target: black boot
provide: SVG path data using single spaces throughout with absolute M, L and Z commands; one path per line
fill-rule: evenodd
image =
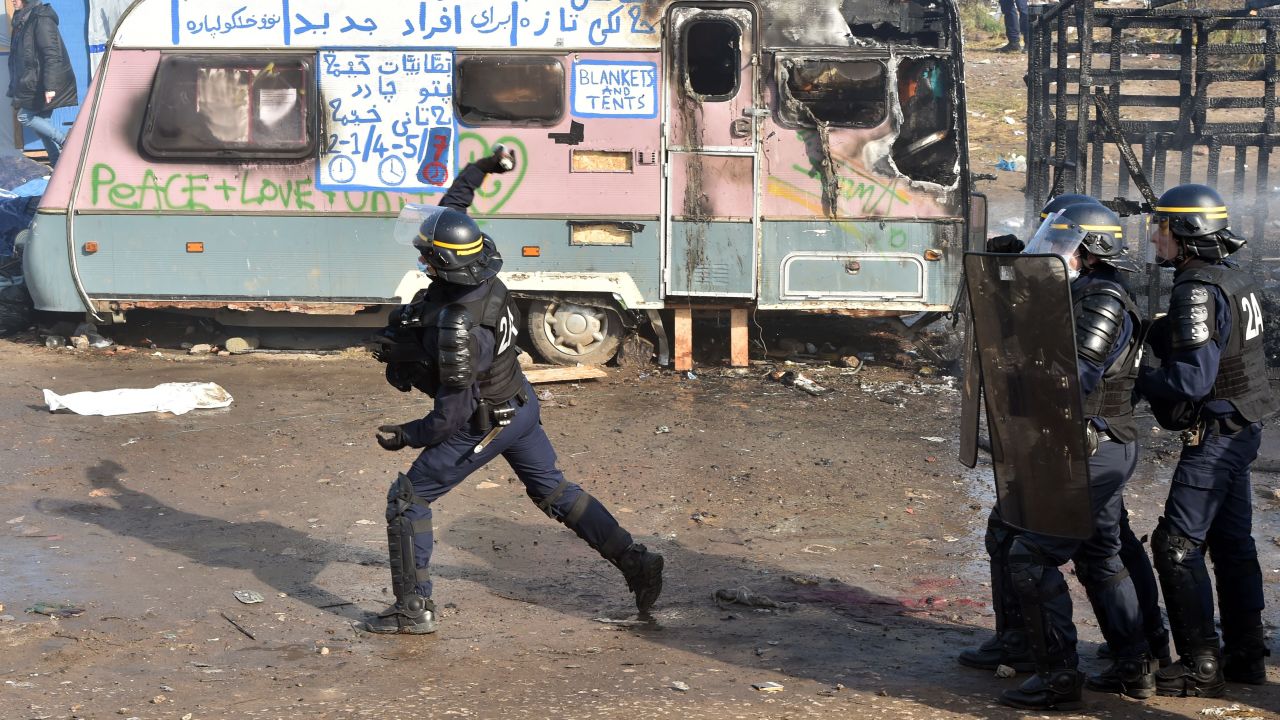
M 1038 671 L 1015 689 L 1005 691 L 1001 697 L 1001 703 L 1016 708 L 1041 711 L 1054 710 L 1070 710 L 1079 709 L 1082 705 L 1081 699 L 1084 675 L 1074 668 L 1061 668 L 1059 669 Z
M 995 50 L 995 52 L 1004 53 L 1018 53 L 1022 52 L 1022 47 L 1020 43 L 1015 41 L 1010 41 L 1005 45 Z
M 1035 669 L 1033 657 L 1027 641 L 1025 630 L 1008 630 L 996 634 L 976 648 L 965 649 L 956 657 L 959 663 L 968 667 L 987 670 L 996 670 L 1001 664 L 1010 667 L 1017 672 L 1031 672 Z
M 1152 697 L 1156 692 L 1155 676 L 1152 670 L 1152 660 L 1148 655 L 1137 658 L 1116 659 L 1103 673 L 1089 675 L 1085 686 L 1092 690 L 1100 692 L 1122 694 L 1132 698 L 1145 699 Z
M 1158 669 L 1168 667 L 1173 661 L 1170 652 L 1168 631 L 1164 631 L 1160 635 L 1149 637 L 1148 642 L 1152 658 L 1157 664 Z M 1109 660 L 1115 659 L 1108 643 L 1104 642 L 1097 648 L 1096 657 L 1100 659 Z
M 1220 652 L 1215 648 L 1202 648 L 1194 655 L 1182 658 L 1176 663 L 1155 673 L 1158 694 L 1162 696 L 1215 698 L 1225 693 L 1225 682 L 1220 661 Z
M 399 600 L 372 620 L 366 621 L 363 627 L 369 632 L 380 634 L 412 634 L 417 635 L 434 633 L 437 628 L 437 615 L 435 606 L 431 598 L 424 598 L 414 594 Z
M 1255 685 L 1262 685 L 1266 683 L 1265 657 L 1271 655 L 1265 643 L 1265 629 L 1260 620 L 1256 624 L 1243 628 L 1232 628 L 1229 633 L 1230 622 L 1223 622 L 1223 634 L 1224 648 L 1222 658 L 1222 674 L 1227 681 Z
M 636 596 L 636 604 L 640 615 L 647 615 L 661 593 L 664 559 L 660 554 L 649 551 L 643 544 L 633 543 L 620 557 L 612 561 L 622 572 L 629 588 Z

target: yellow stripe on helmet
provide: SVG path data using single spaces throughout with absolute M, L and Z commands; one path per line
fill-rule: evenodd
M 416 239 L 423 244 L 430 244 L 436 247 L 453 250 L 460 255 L 466 255 L 473 254 L 482 250 L 483 244 L 483 237 L 471 243 L 461 244 L 454 244 L 433 240 L 419 232 Z
M 461 244 L 456 244 L 446 243 L 439 241 L 432 241 L 433 246 L 456 251 L 459 254 L 471 254 L 482 249 L 483 240 L 481 239 L 471 243 Z
M 1206 219 L 1228 219 L 1228 213 L 1214 213 L 1212 214 L 1206 214 Z
M 1154 208 L 1155 212 L 1180 213 L 1227 213 L 1227 206 L 1217 206 L 1215 207 L 1158 207 Z
M 1113 234 L 1117 239 L 1122 237 L 1122 226 L 1104 225 L 1080 225 L 1081 228 L 1087 231 L 1094 232 L 1105 232 Z

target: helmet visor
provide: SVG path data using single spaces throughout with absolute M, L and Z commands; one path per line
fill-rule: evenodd
M 1048 214 L 1024 249 L 1023 254 L 1045 254 L 1056 255 L 1062 258 L 1068 270 L 1072 269 L 1072 260 L 1087 233 L 1081 226 L 1062 217 L 1062 210 Z
M 1179 254 L 1178 243 L 1171 231 L 1169 216 L 1152 214 L 1149 219 L 1147 227 L 1147 239 L 1145 255 L 1145 259 L 1148 264 L 1158 264 L 1171 261 Z
M 398 244 L 412 246 L 417 242 L 421 244 L 429 244 L 436 225 L 441 215 L 447 208 L 435 205 L 415 204 L 404 205 L 399 214 L 393 232 L 393 237 Z

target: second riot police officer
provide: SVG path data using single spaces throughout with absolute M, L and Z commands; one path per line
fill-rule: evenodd
M 407 472 L 399 475 L 388 492 L 386 515 L 394 604 L 365 625 L 370 632 L 424 634 L 436 631 L 437 617 L 428 570 L 433 544 L 431 504 L 487 463 L 500 455 L 506 459 L 538 508 L 573 531 L 622 572 L 642 616 L 647 615 L 662 589 L 663 558 L 632 539 L 601 502 L 567 479 L 556 466 L 556 454 L 542 427 L 538 400 L 517 362 L 517 310 L 498 274 L 503 262 L 492 238 L 484 234 L 465 212 L 486 173 L 510 170 L 515 159 L 500 148 L 493 155 L 466 166 L 438 206 L 408 205 L 401 213 L 397 234 L 410 239 L 433 282 L 408 304 L 393 312 L 376 357 L 387 364 L 387 381 L 402 392 L 417 388 L 434 398 L 434 409 L 421 420 L 379 427 L 378 443 L 387 450 L 423 449 Z
M 1161 195 L 1153 212 L 1150 239 L 1160 265 L 1176 268 L 1168 315 L 1154 323 L 1149 338 L 1161 366 L 1143 371 L 1137 384 L 1163 427 L 1183 431 L 1184 446 L 1174 472 L 1163 514 L 1152 537 L 1152 549 L 1180 661 L 1156 674 L 1161 695 L 1215 697 L 1224 693 L 1226 681 L 1260 684 L 1266 681 L 1264 657 L 1268 655 L 1261 614 L 1264 607 L 1263 580 L 1251 531 L 1250 467 L 1261 444 L 1261 420 L 1277 408 L 1268 384 L 1260 290 L 1251 277 L 1226 259 L 1246 243 L 1230 230 L 1226 203 L 1214 189 L 1197 183 L 1176 186 Z M 1214 623 L 1213 592 L 1204 557 L 1206 549 L 1213 561 L 1222 631 L 1222 647 Z

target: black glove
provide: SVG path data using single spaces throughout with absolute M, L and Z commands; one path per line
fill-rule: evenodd
M 1169 316 L 1166 315 L 1151 321 L 1146 333 L 1145 339 L 1152 349 L 1152 355 L 1162 361 L 1170 355 L 1172 349 L 1171 326 Z
M 1025 243 L 1016 236 L 1011 234 L 1006 234 L 988 239 L 986 246 L 986 252 L 997 253 L 1017 254 L 1022 252 L 1025 247 Z
M 398 451 L 410 445 L 408 437 L 402 425 L 383 425 L 378 428 L 376 436 L 377 443 L 384 449 L 390 451 Z
M 473 164 L 487 174 L 495 173 L 502 174 L 515 168 L 515 155 L 514 150 L 507 149 L 504 145 L 498 144 L 491 155 L 478 159 Z

